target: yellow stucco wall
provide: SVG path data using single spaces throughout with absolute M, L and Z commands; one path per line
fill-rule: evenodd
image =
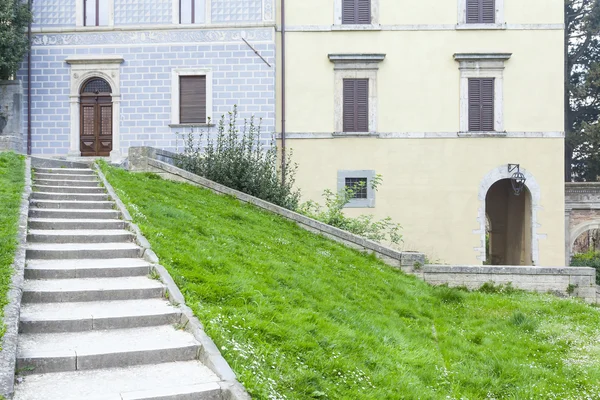
M 456 24 L 458 16 L 458 0 L 379 0 L 380 14 L 380 23 L 384 25 L 443 24 Z M 564 22 L 563 11 L 564 0 L 504 0 L 505 14 L 505 21 L 509 24 L 560 24 Z M 334 0 L 286 0 L 286 23 L 291 26 L 320 25 L 332 25 L 334 17 Z
M 301 188 L 304 199 L 320 200 L 323 189 L 337 189 L 337 170 L 374 170 L 383 176 L 383 183 L 377 193 L 375 208 L 348 209 L 347 213 L 354 216 L 364 213 L 371 213 L 379 217 L 389 216 L 403 225 L 404 249 L 425 252 L 431 260 L 454 264 L 480 264 L 474 248 L 480 247 L 480 236 L 472 232 L 478 229 L 479 189 L 485 176 L 492 170 L 510 163 L 521 163 L 522 167 L 533 175 L 541 190 L 540 209 L 537 213 L 539 227 L 538 234 L 546 234 L 547 238 L 539 241 L 540 265 L 564 265 L 564 193 L 562 183 L 564 165 L 562 161 L 563 143 L 562 139 L 473 139 L 469 138 L 451 139 L 403 139 L 341 138 L 337 139 L 292 140 L 287 143 L 294 151 L 294 160 L 299 163 L 297 186 Z
M 562 24 L 563 0 L 504 0 L 506 30 L 456 30 L 451 27 L 457 23 L 458 0 L 380 0 L 380 22 L 384 29 L 380 31 L 328 31 L 334 20 L 334 0 L 329 0 L 286 1 L 286 21 L 292 31 L 286 34 L 287 100 L 286 131 L 290 134 L 332 133 L 334 129 L 334 66 L 327 57 L 332 53 L 385 53 L 386 57 L 378 70 L 378 132 L 403 133 L 450 133 L 459 131 L 459 65 L 453 58 L 454 53 L 512 53 L 504 71 L 504 127 L 507 132 L 544 133 L 552 137 L 563 132 L 563 31 L 557 28 Z M 368 138 L 288 139 L 287 145 L 294 149 L 294 159 L 299 165 L 297 184 L 306 199 L 319 200 L 323 188 L 336 189 L 338 170 L 374 170 L 385 178 L 374 209 L 349 209 L 348 214 L 373 213 L 380 217 L 391 216 L 404 226 L 405 249 L 423 251 L 433 260 L 448 263 L 479 264 L 477 248 L 481 247 L 481 238 L 472 231 L 478 229 L 479 188 L 487 172 L 510 163 L 519 163 L 534 176 L 541 189 L 540 209 L 537 213 L 538 234 L 547 235 L 539 241 L 539 265 L 564 265 L 564 235 L 563 138 L 465 138 L 441 139 L 386 139 Z M 278 131 L 281 131 L 281 78 L 278 74 Z M 427 30 L 405 30 L 407 25 L 426 24 Z M 387 30 L 394 25 L 402 30 Z

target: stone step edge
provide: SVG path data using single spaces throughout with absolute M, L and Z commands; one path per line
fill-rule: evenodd
M 223 390 L 221 386 L 218 382 L 211 382 L 207 383 L 184 386 L 139 391 L 125 392 L 120 393 L 122 400 L 150 400 L 154 399 L 165 400 L 184 400 L 191 399 L 214 400 L 221 399 Z

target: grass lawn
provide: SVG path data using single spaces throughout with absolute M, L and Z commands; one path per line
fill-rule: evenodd
M 469 292 L 445 287 L 435 288 L 391 268 L 378 260 L 301 229 L 289 221 L 226 197 L 193 186 L 165 181 L 152 174 L 133 174 L 103 165 L 104 172 L 182 291 L 188 302 L 254 399 L 573 399 L 600 398 L 600 310 L 573 300 L 562 300 L 552 296 L 506 290 L 502 293 Z
M 10 152 L 1 152 L 0 155 L 0 340 L 5 332 L 5 327 L 2 321 L 4 307 L 7 303 L 7 293 L 12 277 L 13 272 L 12 265 L 17 245 L 17 236 L 20 205 L 24 184 L 25 163 L 23 157 Z

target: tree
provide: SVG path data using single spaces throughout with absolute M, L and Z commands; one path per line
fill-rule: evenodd
M 28 50 L 30 44 L 26 33 L 28 25 L 32 19 L 32 15 L 28 3 L 21 0 L 0 0 L 0 80 L 10 79 L 15 74 Z
M 600 32 L 600 0 L 565 0 L 565 130 L 566 134 L 565 163 L 565 181 L 596 181 L 600 176 Z

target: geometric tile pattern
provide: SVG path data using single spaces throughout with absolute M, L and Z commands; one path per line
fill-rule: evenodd
M 60 26 L 75 26 L 76 17 L 75 4 L 75 0 L 38 0 L 33 2 L 32 6 L 35 26 L 47 25 Z
M 69 147 L 70 123 L 70 66 L 64 62 L 66 57 L 116 54 L 123 55 L 124 61 L 120 66 L 120 120 L 121 150 L 125 155 L 129 146 L 150 146 L 173 151 L 182 151 L 183 135 L 189 132 L 189 128 L 171 127 L 171 71 L 175 68 L 208 68 L 212 70 L 213 82 L 213 117 L 217 119 L 237 105 L 241 123 L 252 116 L 262 119 L 262 140 L 268 140 L 275 130 L 275 69 L 270 68 L 241 41 L 190 43 L 189 34 L 194 30 L 181 33 L 180 42 L 173 41 L 168 43 L 131 42 L 115 45 L 103 40 L 101 44 L 70 46 L 58 43 L 52 46 L 34 45 L 32 49 L 32 116 L 32 150 L 34 154 L 55 155 L 67 154 Z M 275 44 L 270 39 L 268 43 L 252 43 L 272 66 L 275 62 Z M 27 65 L 23 62 L 17 76 L 27 91 Z M 100 31 L 97 35 L 112 35 Z M 25 116 L 22 126 L 27 129 Z M 245 29 L 250 34 L 254 29 Z M 25 101 L 23 111 L 28 106 Z
M 168 24 L 172 22 L 172 12 L 173 2 L 170 0 L 115 0 L 114 7 L 114 11 L 115 25 L 146 24 Z
M 212 0 L 211 7 L 211 22 L 243 22 L 262 21 L 262 0 Z

